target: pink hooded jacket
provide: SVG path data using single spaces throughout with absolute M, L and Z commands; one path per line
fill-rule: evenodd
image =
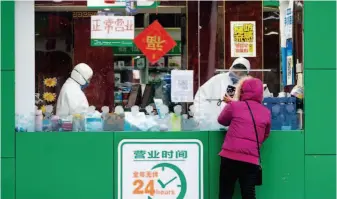
M 219 123 L 225 126 L 229 126 L 221 151 L 218 155 L 231 159 L 254 164 L 259 165 L 259 161 L 257 145 L 255 132 L 253 122 L 248 107 L 244 101 L 247 101 L 253 113 L 257 128 L 260 145 L 269 137 L 271 120 L 270 111 L 262 105 L 263 95 L 263 84 L 260 79 L 252 78 L 247 78 L 242 80 L 237 87 L 237 97 L 238 101 L 234 101 L 227 104 L 217 119 Z

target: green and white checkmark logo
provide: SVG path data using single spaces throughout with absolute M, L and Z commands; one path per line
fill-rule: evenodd
M 160 184 L 161 188 L 166 188 L 167 184 L 168 185 L 176 179 L 178 178 L 176 177 L 172 178 L 171 180 L 164 184 L 160 179 L 158 181 L 156 181 Z
M 157 181 L 161 187 L 161 188 L 165 189 L 169 184 L 176 184 L 176 186 L 180 188 L 180 191 L 176 199 L 184 199 L 185 196 L 187 191 L 187 183 L 186 178 L 184 174 L 180 168 L 175 165 L 168 163 L 161 163 L 156 165 L 151 169 L 153 170 L 159 168 L 161 168 L 164 173 L 165 169 L 170 169 L 175 172 L 176 175 L 171 179 L 165 183 L 160 179 L 157 180 Z M 148 197 L 148 199 L 153 199 L 150 197 Z

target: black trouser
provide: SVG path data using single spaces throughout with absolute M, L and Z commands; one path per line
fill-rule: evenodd
M 226 158 L 221 157 L 220 176 L 219 199 L 232 199 L 237 179 L 239 179 L 240 189 L 241 187 L 241 193 L 242 199 L 256 199 L 255 194 L 255 181 L 259 166 L 245 162 L 237 161 Z

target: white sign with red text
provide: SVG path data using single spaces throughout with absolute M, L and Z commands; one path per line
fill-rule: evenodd
M 134 16 L 91 16 L 91 46 L 132 46 L 135 33 L 135 29 Z

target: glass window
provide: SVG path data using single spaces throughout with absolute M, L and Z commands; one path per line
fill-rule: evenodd
M 217 130 L 222 127 L 217 120 L 219 115 L 226 105 L 226 102 L 221 102 L 227 94 L 235 101 L 249 100 L 258 101 L 262 100 L 262 104 L 271 111 L 271 130 L 295 130 L 302 129 L 303 119 L 303 81 L 302 68 L 300 64 L 296 66 L 296 63 L 302 63 L 302 45 L 302 32 L 300 7 L 292 8 L 296 5 L 289 5 L 289 2 L 282 2 L 281 10 L 271 7 L 263 7 L 263 3 L 255 1 L 236 2 L 234 1 L 225 1 L 221 7 L 224 14 L 221 28 L 224 30 L 222 42 L 224 59 L 222 67 L 214 67 L 214 60 L 221 59 L 219 54 L 215 53 L 219 58 L 212 57 L 217 50 L 215 43 L 219 44 L 220 39 L 213 40 L 213 36 L 217 33 L 215 28 L 209 28 L 216 21 L 214 12 L 211 10 L 212 2 L 200 2 L 201 9 L 199 14 L 204 17 L 204 22 L 202 18 L 199 25 L 203 28 L 200 31 L 200 70 L 198 83 L 200 86 L 196 94 L 194 104 L 197 110 L 196 116 L 206 125 L 208 130 Z M 240 94 L 243 90 L 240 80 L 244 79 L 245 75 L 260 79 L 263 85 L 263 98 L 257 99 Z M 295 21 L 291 18 L 296 15 Z M 213 2 L 213 6 L 217 3 Z
M 292 130 L 301 128 L 298 115 L 303 113 L 303 84 L 301 67 L 296 67 L 296 63 L 302 63 L 302 38 L 301 11 L 296 10 L 289 15 L 288 4 L 282 4 L 281 9 L 263 7 L 262 2 L 177 1 L 161 2 L 157 8 L 137 8 L 137 14 L 127 14 L 124 8 L 96 9 L 87 9 L 85 2 L 78 2 L 73 5 L 53 2 L 16 2 L 16 50 L 17 65 L 16 70 L 16 92 L 18 100 L 16 106 L 16 126 L 18 131 L 186 131 L 217 130 L 225 128 L 218 124 L 217 117 L 226 104 L 222 102 L 225 93 L 234 94 L 236 88 L 235 75 L 245 74 L 245 66 L 250 65 L 249 75 L 261 79 L 264 85 L 264 105 L 272 111 L 272 130 Z M 100 28 L 108 34 L 113 24 L 117 26 L 117 20 L 123 24 L 129 23 L 124 16 L 132 17 L 130 28 L 134 31 L 135 41 L 117 39 L 113 41 L 99 38 L 94 41 L 90 39 L 97 28 L 92 20 L 92 16 L 106 16 Z M 246 57 L 247 63 L 240 62 L 235 72 L 231 71 L 237 57 Z M 146 29 L 156 23 L 160 23 L 151 34 L 144 35 Z M 281 36 L 285 30 L 293 32 L 292 36 L 285 39 Z M 295 21 L 291 22 L 292 16 L 296 16 Z M 167 48 L 167 53 L 159 53 Z M 34 75 L 35 79 L 26 78 Z M 120 34 L 121 39 L 126 35 Z M 174 93 L 180 93 L 179 97 Z M 290 121 L 296 121 L 293 125 Z

